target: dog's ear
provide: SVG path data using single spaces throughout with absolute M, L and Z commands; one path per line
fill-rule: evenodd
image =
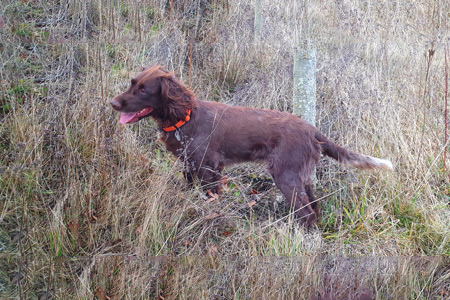
M 171 84 L 170 82 L 170 78 L 162 77 L 160 77 L 161 91 L 161 98 L 163 101 L 163 103 L 167 104 L 169 101 L 169 92 Z
M 167 72 L 167 73 L 159 77 L 161 92 L 161 99 L 165 120 L 170 120 L 171 123 L 175 123 L 185 118 L 188 110 L 192 109 L 193 105 L 193 96 L 192 92 L 188 89 L 174 76 L 173 72 Z
M 161 90 L 161 97 L 163 101 L 167 104 L 171 101 L 178 100 L 183 97 L 182 96 L 182 90 L 178 81 L 177 81 L 172 73 L 167 72 L 169 76 L 161 76 L 160 78 Z
M 164 77 L 160 77 L 161 91 L 161 97 L 165 119 L 171 120 L 171 123 L 177 122 L 178 119 L 182 118 L 185 109 L 182 113 L 178 104 L 178 99 L 176 83 L 173 77 L 168 77 L 162 76 Z

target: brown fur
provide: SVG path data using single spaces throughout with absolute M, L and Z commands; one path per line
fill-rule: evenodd
M 161 127 L 171 126 L 180 120 L 184 120 L 188 109 L 192 110 L 191 120 L 179 128 L 178 132 L 162 132 L 162 138 L 168 150 L 185 161 L 185 177 L 191 184 L 196 177 L 200 179 L 202 186 L 209 186 L 217 192 L 221 176 L 221 172 L 225 166 L 235 163 L 250 161 L 267 161 L 268 169 L 275 183 L 295 210 L 295 214 L 303 223 L 310 224 L 316 221 L 318 206 L 313 197 L 310 176 L 322 153 L 336 159 L 342 163 L 360 168 L 390 168 L 390 162 L 358 154 L 343 148 L 330 141 L 315 128 L 296 116 L 286 112 L 242 107 L 236 107 L 214 102 L 207 102 L 195 99 L 193 93 L 170 73 L 158 66 L 146 70 L 132 80 L 132 86 L 125 92 L 110 101 L 114 109 L 123 112 L 135 112 L 147 107 L 153 107 L 151 115 Z

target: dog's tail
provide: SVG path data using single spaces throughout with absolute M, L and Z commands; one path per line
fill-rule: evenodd
M 369 156 L 360 154 L 347 149 L 336 144 L 331 141 L 318 131 L 315 136 L 322 149 L 322 153 L 330 157 L 336 159 L 340 163 L 346 166 L 350 166 L 355 167 L 361 169 L 372 169 L 377 168 L 381 169 L 392 170 L 393 166 L 390 161 L 385 159 L 381 159 Z

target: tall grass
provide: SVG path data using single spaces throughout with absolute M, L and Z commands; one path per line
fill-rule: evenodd
M 262 24 L 259 41 L 253 41 L 253 2 L 236 0 L 174 1 L 171 21 L 169 1 L 66 1 L 5 1 L 1 7 L 0 50 L 0 95 L 0 298 L 47 299 L 303 299 L 331 294 L 333 299 L 354 298 L 367 291 L 376 299 L 448 299 L 450 295 L 450 210 L 450 185 L 448 173 L 444 172 L 444 46 L 449 44 L 449 1 L 325 1 L 315 2 L 262 0 Z M 227 169 L 228 189 L 220 199 L 207 198 L 199 187 L 187 188 L 179 164 L 157 141 L 158 130 L 150 119 L 131 126 L 118 125 L 118 115 L 108 106 L 108 100 L 125 89 L 129 79 L 147 65 L 160 64 L 172 70 L 186 83 L 190 82 L 198 98 L 231 104 L 291 111 L 293 54 L 295 47 L 307 42 L 318 49 L 317 92 L 318 102 L 317 127 L 330 138 L 365 154 L 392 159 L 395 171 L 369 173 L 343 168 L 327 158 L 319 162 L 316 196 L 321 199 L 321 218 L 316 229 L 307 230 L 296 223 L 262 165 L 240 165 Z

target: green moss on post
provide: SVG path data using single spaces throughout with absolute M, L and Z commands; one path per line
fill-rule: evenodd
M 296 49 L 294 57 L 293 86 L 293 113 L 301 117 L 315 127 L 316 111 L 316 49 L 310 49 L 306 50 L 302 49 Z

